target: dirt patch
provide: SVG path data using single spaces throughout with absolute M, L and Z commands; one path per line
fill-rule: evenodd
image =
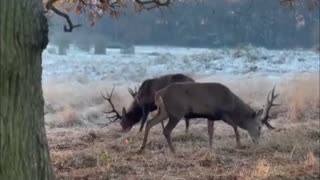
M 146 152 L 142 154 L 136 154 L 142 142 L 142 136 L 138 132 L 138 128 L 134 128 L 127 134 L 122 134 L 122 136 L 115 136 L 118 132 L 108 128 L 87 130 L 88 129 L 67 129 L 56 132 L 48 132 L 48 137 L 50 140 L 54 136 L 54 142 L 51 141 L 51 156 L 56 172 L 61 179 L 153 179 L 157 178 L 170 179 L 226 179 L 230 178 L 243 179 L 274 179 L 306 178 L 315 179 L 319 178 L 319 149 L 319 136 L 312 134 L 312 138 L 310 138 L 310 132 L 317 133 L 318 129 L 316 122 L 295 123 L 290 125 L 290 127 L 278 127 L 286 130 L 276 131 L 264 130 L 262 142 L 257 146 L 252 144 L 250 140 L 246 138 L 245 133 L 241 132 L 242 142 L 246 147 L 242 149 L 235 149 L 235 140 L 233 136 L 228 136 L 233 132 L 228 126 L 223 123 L 218 123 L 219 131 L 215 131 L 215 135 L 219 135 L 220 139 L 214 138 L 214 147 L 209 150 L 208 145 L 206 132 L 197 131 L 207 123 L 204 120 L 203 123 L 196 124 L 190 127 L 191 134 L 185 134 L 183 125 L 177 127 L 176 132 L 171 136 L 179 138 L 172 139 L 177 152 L 176 154 L 171 154 L 160 127 L 151 130 Z M 70 146 L 62 148 L 71 139 L 78 139 L 70 142 Z M 284 120 L 276 120 L 281 124 L 285 124 Z M 93 138 L 90 132 L 94 132 L 97 137 Z M 85 146 L 79 146 L 79 142 L 87 145 Z M 63 136 L 61 131 L 66 131 Z M 53 142 L 56 146 L 52 147 Z

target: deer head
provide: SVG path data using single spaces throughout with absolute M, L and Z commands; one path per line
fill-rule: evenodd
M 122 114 L 120 115 L 115 108 L 114 104 L 112 102 L 112 97 L 114 90 L 114 86 L 110 94 L 108 92 L 106 96 L 101 93 L 102 97 L 109 102 L 110 106 L 111 106 L 112 110 L 103 113 L 106 113 L 111 122 L 116 122 L 114 121 L 120 120 L 120 124 L 123 130 L 127 132 L 128 131 L 129 131 L 136 122 L 137 121 L 139 121 L 142 115 L 142 110 L 135 100 L 134 102 L 133 102 L 128 112 L 127 111 L 125 107 L 123 107 L 122 112 Z M 128 90 L 129 92 L 134 98 L 137 93 L 137 88 L 134 89 L 136 90 L 133 90 L 129 88 Z M 110 116 L 109 115 L 109 114 L 114 114 Z
M 123 130 L 125 131 L 129 131 L 133 126 L 135 124 L 139 121 L 142 116 L 142 109 L 138 103 L 136 96 L 138 92 L 138 87 L 135 87 L 134 90 L 130 88 L 128 88 L 128 91 L 130 94 L 134 99 L 128 111 L 127 111 L 125 107 L 123 107 L 122 112 L 122 118 L 120 124 Z
M 269 124 L 268 119 L 270 118 L 269 114 L 271 107 L 280 105 L 278 104 L 274 104 L 273 102 L 279 95 L 280 94 L 275 94 L 275 85 L 273 88 L 268 94 L 266 103 L 263 109 L 261 109 L 253 114 L 251 117 L 252 119 L 248 121 L 249 122 L 245 124 L 245 127 L 254 143 L 258 143 L 263 125 L 267 125 L 265 126 L 269 129 L 274 129 L 274 127 Z

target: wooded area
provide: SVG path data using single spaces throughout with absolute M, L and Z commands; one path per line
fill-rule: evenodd
M 68 41 L 87 42 L 103 41 L 107 44 L 119 44 L 170 45 L 196 47 L 232 47 L 250 44 L 254 46 L 261 46 L 272 49 L 295 48 L 295 47 L 310 48 L 319 41 L 319 8 L 313 7 L 309 7 L 307 3 L 292 7 L 283 6 L 279 1 L 250 0 L 236 1 L 214 0 L 216 1 L 184 2 L 176 1 L 173 5 L 168 8 L 155 9 L 151 11 L 144 11 L 136 13 L 132 4 L 128 4 L 128 7 L 124 9 L 121 16 L 115 18 L 111 18 L 107 15 L 100 19 L 92 28 L 88 23 L 86 14 L 79 16 L 70 14 L 74 22 L 81 23 L 82 27 L 75 29 L 72 35 L 61 32 L 61 26 L 65 20 L 60 17 L 55 16 L 50 18 L 52 32 L 51 37 L 53 43 L 58 43 L 60 39 L 68 39 Z M 95 32 L 90 36 L 83 36 L 89 32 Z

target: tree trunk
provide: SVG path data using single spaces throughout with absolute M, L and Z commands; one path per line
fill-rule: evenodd
M 0 179 L 5 180 L 47 180 L 54 179 L 54 175 L 50 160 L 44 122 L 43 102 L 44 103 L 41 84 L 42 64 L 41 54 L 48 42 L 48 28 L 46 19 L 43 10 L 42 1 L 38 0 L 1 0 L 0 5 L 0 29 L 1 39 L 0 74 L 0 175 Z

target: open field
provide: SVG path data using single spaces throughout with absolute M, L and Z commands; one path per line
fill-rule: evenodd
M 268 78 L 261 76 L 233 76 L 229 77 L 217 76 L 193 76 L 199 81 L 217 81 L 225 84 L 252 106 L 257 109 L 263 105 L 268 91 L 276 84 L 276 89 L 280 94 L 278 101 L 282 105 L 273 109 L 271 124 L 277 128 L 273 132 L 264 127 L 260 145 L 254 145 L 247 136 L 246 131 L 241 131 L 243 149 L 235 149 L 236 144 L 233 129 L 222 122 L 215 123 L 213 149 L 208 149 L 208 142 L 206 120 L 191 120 L 189 134 L 185 134 L 185 124 L 182 120 L 172 134 L 173 143 L 176 148 L 177 154 L 171 153 L 163 135 L 161 125 L 157 125 L 151 130 L 147 147 L 145 153 L 140 155 L 136 153 L 142 142 L 142 134 L 138 134 L 138 125 L 125 135 L 120 130 L 120 126 L 116 123 L 110 124 L 106 127 L 100 128 L 103 124 L 109 123 L 102 111 L 110 108 L 100 95 L 100 91 L 110 90 L 113 83 L 108 81 L 97 81 L 84 83 L 61 81 L 45 81 L 43 86 L 46 103 L 46 125 L 51 156 L 58 179 L 180 179 L 320 179 L 319 164 L 320 147 L 319 116 L 319 73 L 308 74 L 298 73 L 278 78 Z M 132 99 L 126 89 L 127 85 L 118 85 L 114 97 L 119 112 L 123 105 L 127 107 Z

